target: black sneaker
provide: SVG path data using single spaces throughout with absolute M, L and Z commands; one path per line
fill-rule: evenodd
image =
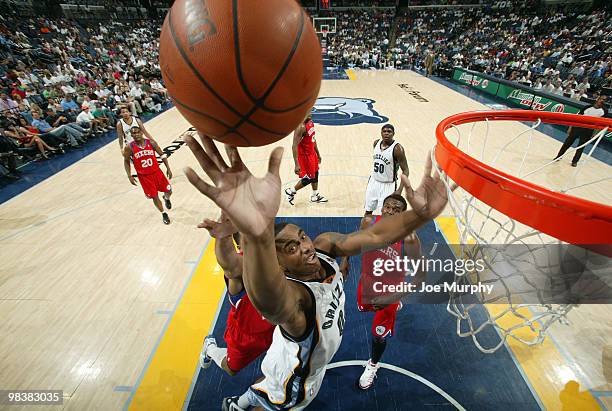
M 285 190 L 286 198 L 290 205 L 294 205 L 294 203 L 295 193 L 292 193 L 290 188 L 288 188 Z
M 165 198 L 164 196 L 164 200 L 166 208 L 169 210 L 172 208 L 172 204 L 169 198 Z
M 168 214 L 164 212 L 163 214 L 162 212 L 162 217 L 164 224 L 168 225 L 170 224 L 170 220 Z
M 222 411 L 244 411 L 244 409 L 238 406 L 238 396 L 234 396 L 232 397 L 227 397 L 223 399 L 222 406 Z

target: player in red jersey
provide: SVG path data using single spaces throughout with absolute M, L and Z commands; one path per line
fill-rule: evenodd
M 318 149 L 315 137 L 314 123 L 309 113 L 304 121 L 294 132 L 293 144 L 292 149 L 295 166 L 294 172 L 301 178 L 293 188 L 287 188 L 285 192 L 288 202 L 294 206 L 294 199 L 297 191 L 311 184 L 313 190 L 311 196 L 310 201 L 314 203 L 326 203 L 328 200 L 318 192 L 318 186 L 319 166 L 321 162 L 321 156 Z
M 393 335 L 396 315 L 401 307 L 400 297 L 404 294 L 384 295 L 382 299 L 387 299 L 391 303 L 379 303 L 382 294 L 374 294 L 371 287 L 374 281 L 380 281 L 383 277 L 373 277 L 374 259 L 384 260 L 407 257 L 417 260 L 421 255 L 421 247 L 419 237 L 413 232 L 402 240 L 381 249 L 364 252 L 362 256 L 362 274 L 358 286 L 358 310 L 363 311 L 375 311 L 372 326 L 372 348 L 371 357 L 367 364 L 365 369 L 358 382 L 360 388 L 365 390 L 371 387 L 379 366 L 379 362 L 386 347 L 386 339 Z M 360 224 L 362 230 L 384 218 L 403 212 L 407 209 L 407 202 L 400 194 L 392 194 L 384 199 L 381 216 L 365 215 Z M 425 273 L 421 270 L 413 278 L 412 282 L 418 289 L 420 284 L 424 279 Z M 403 272 L 393 278 L 384 282 L 385 284 L 394 283 L 394 280 L 409 281 Z
M 167 155 L 163 153 L 156 142 L 143 137 L 142 130 L 136 126 L 131 128 L 131 134 L 134 141 L 126 145 L 124 149 L 124 166 L 129 180 L 132 185 L 138 185 L 131 173 L 130 159 L 132 161 L 138 177 L 146 197 L 152 199 L 156 207 L 162 214 L 162 219 L 165 224 L 170 224 L 170 220 L 168 215 L 165 211 L 161 201 L 158 196 L 158 192 L 163 192 L 166 207 L 169 211 L 172 206 L 170 199 L 172 193 L 171 186 L 168 179 L 172 179 L 172 173 L 167 159 Z M 160 155 L 167 170 L 167 179 L 161 170 L 157 161 L 156 153 Z
M 240 236 L 227 217 L 222 214 L 218 223 L 206 218 L 198 227 L 207 229 L 212 237 L 216 238 L 215 245 L 215 254 L 218 262 L 223 270 L 228 292 L 228 297 L 231 307 L 228 316 L 224 338 L 227 344 L 227 348 L 218 347 L 215 338 L 211 336 L 206 337 L 200 357 L 200 365 L 204 368 L 208 368 L 213 361 L 228 374 L 233 376 L 252 362 L 270 347 L 275 326 L 264 319 L 254 307 L 249 299 L 242 281 L 243 258 L 240 249 Z M 238 253 L 234 248 L 232 236 L 238 248 Z

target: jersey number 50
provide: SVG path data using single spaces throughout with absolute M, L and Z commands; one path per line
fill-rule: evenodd
M 379 173 L 383 174 L 384 172 L 384 164 L 374 163 L 374 171 L 375 173 Z

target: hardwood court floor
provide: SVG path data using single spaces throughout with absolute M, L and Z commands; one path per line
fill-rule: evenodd
M 0 387 L 7 389 L 63 389 L 65 394 L 63 410 L 122 409 L 145 365 L 209 238 L 206 232 L 195 228 L 200 219 L 218 215 L 217 209 L 187 182 L 181 168 L 196 164 L 186 145 L 169 157 L 174 174 L 172 224 L 164 227 L 160 215 L 138 187 L 132 187 L 126 178 L 117 143 L 112 143 L 0 206 L 0 336 Z M 434 128 L 441 119 L 459 111 L 487 109 L 485 106 L 413 72 L 380 72 L 362 71 L 354 81 L 324 81 L 320 95 L 375 99 L 374 109 L 396 126 L 396 137 L 405 147 L 413 181 L 420 180 L 425 156 L 434 143 Z M 362 124 L 346 126 L 317 126 L 317 138 L 322 156 L 320 191 L 330 199 L 327 205 L 309 205 L 307 192 L 299 192 L 294 208 L 283 202 L 279 214 L 289 216 L 361 216 L 366 183 L 370 173 L 372 141 L 379 137 L 381 124 Z M 611 351 L 612 317 L 609 306 L 587 306 L 570 313 L 571 326 L 554 326 L 553 334 L 565 357 L 565 374 L 542 372 L 542 377 L 562 382 L 578 381 L 581 390 L 612 391 Z M 190 127 L 174 108 L 145 124 L 163 148 L 169 145 Z M 533 164 L 550 159 L 561 144 L 543 134 L 533 142 Z M 270 147 L 241 150 L 243 158 L 256 174 L 264 172 Z M 281 174 L 284 185 L 295 184 L 290 150 L 291 138 L 278 143 L 286 148 Z M 588 175 L 610 175 L 610 166 L 594 159 L 585 163 L 578 178 Z M 609 181 L 596 190 L 586 190 L 585 197 L 611 204 L 612 187 Z M 570 176 L 575 170 L 566 162 L 556 164 L 554 171 L 544 175 L 545 182 L 554 185 L 558 176 Z M 498 136 L 500 144 L 507 135 L 526 126 L 511 123 Z M 409 84 L 427 103 L 406 92 L 398 84 Z M 612 407 L 609 395 L 600 400 Z M 206 302 L 216 308 L 217 301 Z

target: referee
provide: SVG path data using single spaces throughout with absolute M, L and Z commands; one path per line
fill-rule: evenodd
M 566 152 L 576 139 L 579 139 L 578 147 L 584 144 L 593 136 L 593 130 L 588 128 L 570 127 L 567 137 L 555 159 L 557 160 Z M 602 117 L 606 115 L 607 111 L 604 106 L 607 99 L 607 95 L 599 95 L 593 105 L 583 109 L 578 113 L 587 116 Z M 584 146 L 578 149 L 577 149 L 572 161 L 572 166 L 576 167 L 583 151 Z

